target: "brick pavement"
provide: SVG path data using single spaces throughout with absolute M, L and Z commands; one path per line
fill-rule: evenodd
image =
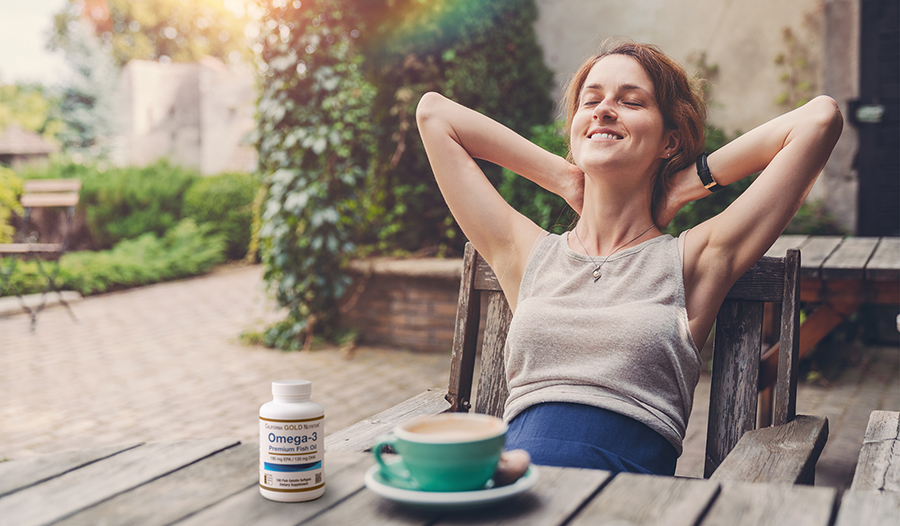
M 72 306 L 81 321 L 75 325 L 61 307 L 42 312 L 35 333 L 29 332 L 29 318 L 22 314 L 0 319 L 0 458 L 18 458 L 51 452 L 134 442 L 190 438 L 225 437 L 256 440 L 258 407 L 270 399 L 269 382 L 282 378 L 306 378 L 313 381 L 313 398 L 326 407 L 327 430 L 335 431 L 431 387 L 447 385 L 449 353 L 425 354 L 393 349 L 362 347 L 347 356 L 332 347 L 306 352 L 285 353 L 237 343 L 240 332 L 259 329 L 279 316 L 263 291 L 259 266 L 220 270 L 208 276 L 88 298 Z M 828 416 L 830 423 L 830 437 L 817 468 L 817 484 L 844 488 L 850 483 L 870 411 L 878 409 L 900 410 L 900 349 L 894 346 L 856 348 L 855 359 L 827 386 L 801 384 L 798 412 Z M 696 392 L 695 406 L 678 469 L 678 475 L 701 475 L 708 396 L 708 376 L 703 376 Z
M 0 319 L 0 457 L 15 458 L 58 451 L 134 442 L 189 438 L 224 437 L 255 440 L 258 435 L 258 407 L 271 399 L 270 381 L 284 378 L 304 378 L 313 381 L 313 399 L 326 406 L 327 429 L 337 430 L 429 388 L 446 384 L 449 371 L 449 354 L 421 354 L 390 349 L 360 348 L 346 356 L 335 348 L 288 353 L 237 343 L 240 332 L 260 328 L 279 317 L 263 292 L 260 267 L 221 270 L 210 276 L 157 285 L 89 298 L 72 306 L 81 322 L 74 324 L 62 308 L 49 309 L 40 315 L 35 333 L 29 332 L 29 319 L 25 314 Z

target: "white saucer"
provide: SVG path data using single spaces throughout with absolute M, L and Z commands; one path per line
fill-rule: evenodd
M 461 509 L 485 506 L 512 497 L 529 489 L 534 486 L 538 479 L 539 474 L 536 466 L 531 465 L 526 473 L 513 484 L 496 488 L 489 488 L 472 491 L 450 492 L 430 492 L 405 488 L 400 485 L 381 476 L 380 466 L 376 464 L 367 470 L 364 478 L 365 486 L 378 495 L 389 500 L 400 503 L 422 508 L 449 509 Z

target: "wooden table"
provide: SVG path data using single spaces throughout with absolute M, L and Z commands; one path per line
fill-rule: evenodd
M 900 412 L 894 411 L 873 411 L 870 416 L 858 462 L 851 487 L 851 491 L 871 491 L 900 493 Z M 898 513 L 898 523 L 900 523 L 900 513 Z
M 864 304 L 889 305 L 900 305 L 900 237 L 859 237 L 784 235 L 778 238 L 765 256 L 783 257 L 788 247 L 801 249 L 800 301 L 815 306 L 801 324 L 799 341 L 801 358 L 810 352 L 820 341 Z M 777 343 L 763 352 L 760 371 L 761 411 L 762 422 L 772 422 L 765 410 L 771 405 L 768 399 L 776 377 L 779 347 Z M 777 342 L 777 324 L 768 323 L 766 341 Z M 767 306 L 769 313 L 773 307 Z
M 472 524 L 511 525 L 677 525 L 722 526 L 761 525 L 820 526 L 896 525 L 900 494 L 879 492 L 847 492 L 834 516 L 837 494 L 832 488 L 802 486 L 781 486 L 745 483 L 719 484 L 707 480 L 633 475 L 612 476 L 603 471 L 541 467 L 539 483 L 528 492 L 486 509 L 448 512 L 413 509 L 387 501 L 363 487 L 363 473 L 374 462 L 368 453 L 326 453 L 326 495 L 315 501 L 291 504 L 270 502 L 258 493 L 258 445 L 219 439 L 156 443 L 64 453 L 0 463 L 0 524 L 23 526 L 39 524 L 90 525 L 103 524 L 262 525 L 362 525 L 369 524 L 432 525 Z
M 808 316 L 801 327 L 800 343 L 802 356 L 842 321 L 852 314 L 863 304 L 900 305 L 900 237 L 871 237 L 807 236 L 785 235 L 779 238 L 765 255 L 783 257 L 787 248 L 799 248 L 801 252 L 801 272 L 800 301 L 821 305 Z

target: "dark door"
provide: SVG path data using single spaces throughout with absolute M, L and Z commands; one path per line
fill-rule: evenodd
M 860 99 L 851 112 L 850 119 L 858 127 L 859 145 L 857 163 L 859 178 L 859 191 L 857 235 L 866 236 L 900 235 L 900 2 L 896 0 L 861 0 L 860 63 Z

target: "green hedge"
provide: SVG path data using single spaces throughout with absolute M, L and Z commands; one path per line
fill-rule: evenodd
M 22 175 L 27 179 L 58 178 L 79 178 L 82 182 L 78 215 L 85 231 L 74 233 L 76 247 L 91 249 L 109 249 L 124 240 L 136 238 L 147 233 L 162 236 L 184 218 L 193 218 L 197 224 L 207 224 L 209 233 L 222 235 L 226 243 L 226 256 L 230 259 L 241 259 L 246 254 L 250 239 L 253 200 L 260 186 L 258 178 L 250 174 L 233 173 L 204 177 L 195 171 L 173 165 L 163 160 L 145 167 L 110 167 L 102 163 L 87 165 L 71 163 L 56 163 L 45 168 L 25 170 Z
M 13 241 L 14 229 L 9 223 L 11 217 L 13 212 L 18 213 L 22 212 L 19 202 L 19 197 L 22 191 L 22 180 L 11 170 L 4 167 L 0 167 L 0 243 L 9 243 Z
M 196 182 L 185 192 L 183 213 L 185 217 L 190 217 L 200 224 L 208 225 L 210 233 L 223 235 L 226 244 L 225 253 L 229 260 L 241 260 L 247 253 L 251 237 L 251 226 L 253 219 L 253 201 L 260 187 L 257 177 L 248 174 L 228 173 L 202 178 Z
M 161 237 L 149 232 L 134 239 L 122 241 L 111 250 L 101 251 L 85 251 L 66 253 L 60 260 L 60 270 L 56 283 L 60 289 L 79 291 L 83 296 L 204 274 L 223 261 L 224 242 L 220 236 L 209 234 L 207 227 L 196 225 L 192 219 L 184 219 Z M 37 263 L 33 261 L 19 261 L 11 278 L 10 287 L 2 295 L 27 294 L 41 292 L 46 281 L 38 272 Z M 9 260 L 0 260 L 0 264 L 6 269 L 9 264 Z

